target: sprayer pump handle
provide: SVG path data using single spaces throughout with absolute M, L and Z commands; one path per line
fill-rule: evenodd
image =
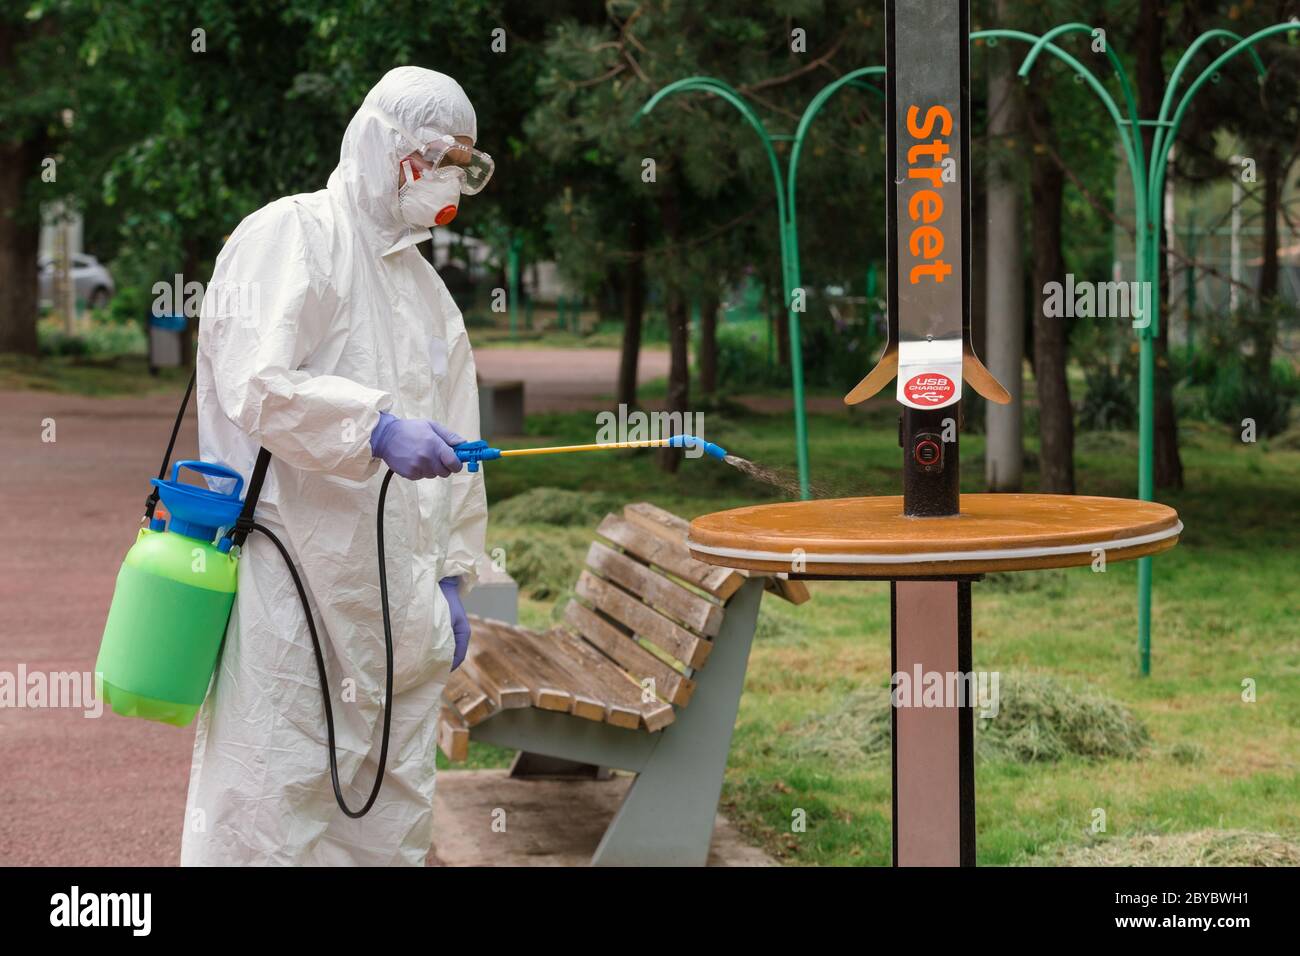
M 463 442 L 457 445 L 453 449 L 459 459 L 467 464 L 468 471 L 473 472 L 479 471 L 479 463 L 483 461 L 494 460 L 501 457 L 500 449 L 490 447 L 486 441 L 481 440 Z
M 207 462 L 199 460 L 183 460 L 173 463 L 171 478 L 171 483 L 177 483 L 179 470 L 184 468 L 205 476 L 220 478 L 231 479 L 236 482 L 234 490 L 230 496 L 235 498 L 239 498 L 244 485 L 244 477 L 234 469 L 218 463 Z

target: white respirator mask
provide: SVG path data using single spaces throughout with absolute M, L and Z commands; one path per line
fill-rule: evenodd
M 455 167 L 427 170 L 422 173 L 416 170 L 409 161 L 404 161 L 405 181 L 399 189 L 398 197 L 400 215 L 407 224 L 416 228 L 429 228 L 446 225 L 452 221 L 456 216 L 465 178 L 465 171 Z

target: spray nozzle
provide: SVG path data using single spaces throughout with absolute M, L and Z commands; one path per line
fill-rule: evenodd
M 669 440 L 669 447 L 701 447 L 705 453 L 717 459 L 721 460 L 726 457 L 728 451 L 717 445 L 692 435 L 674 435 Z

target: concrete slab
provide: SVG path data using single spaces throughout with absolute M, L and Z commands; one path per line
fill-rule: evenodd
M 617 772 L 610 780 L 515 779 L 502 770 L 440 771 L 435 789 L 434 844 L 427 863 L 432 866 L 586 866 L 634 777 Z M 745 843 L 733 825 L 718 814 L 709 860 L 709 866 L 777 866 L 776 862 L 764 852 Z

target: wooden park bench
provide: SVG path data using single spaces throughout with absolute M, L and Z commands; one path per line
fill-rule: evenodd
M 710 566 L 691 558 L 686 547 L 687 521 L 644 502 L 606 516 L 598 529 L 561 625 L 541 633 L 490 619 L 472 618 L 473 635 L 466 661 L 451 677 L 444 694 L 438 744 L 451 761 L 465 760 L 470 738 L 520 751 L 510 772 L 515 775 L 606 773 L 609 767 L 638 773 L 592 858 L 594 865 L 705 865 L 762 594 L 765 588 L 798 605 L 809 598 L 805 584 L 784 577 Z

